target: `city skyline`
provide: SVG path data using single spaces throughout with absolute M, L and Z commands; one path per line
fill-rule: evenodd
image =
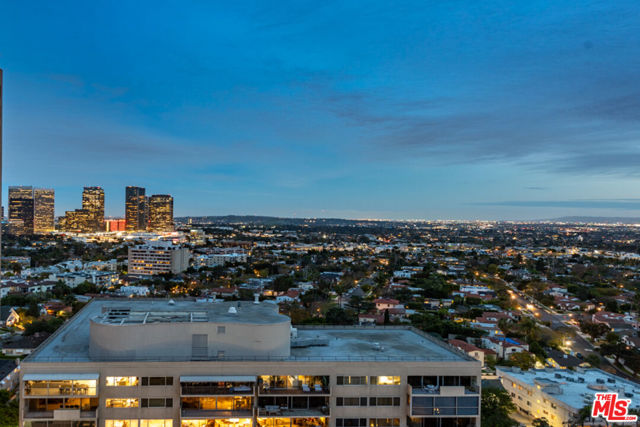
M 176 216 L 250 214 L 297 217 L 420 219 L 546 219 L 565 215 L 640 216 L 638 164 L 640 37 L 633 19 L 640 13 L 639 3 L 625 0 L 614 4 L 591 1 L 578 4 L 541 2 L 480 4 L 476 2 L 369 4 L 365 14 L 358 4 L 229 5 L 153 6 L 143 2 L 122 6 L 78 3 L 64 8 L 7 4 L 0 19 L 0 64 L 4 70 L 4 194 L 8 186 L 24 183 L 56 189 L 57 215 L 75 206 L 77 188 L 97 182 L 107 191 L 106 216 L 122 216 L 125 185 L 136 185 L 178 197 Z

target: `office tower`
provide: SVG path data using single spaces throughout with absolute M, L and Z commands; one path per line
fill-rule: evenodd
M 55 227 L 54 212 L 55 194 L 53 189 L 35 188 L 34 191 L 34 233 L 46 233 L 54 231 Z
M 82 210 L 88 211 L 90 217 L 89 221 L 91 230 L 97 232 L 104 231 L 104 190 L 100 187 L 84 187 L 82 198 Z
M 129 231 L 142 231 L 146 230 L 148 220 L 146 214 L 146 203 L 145 188 L 131 186 L 127 186 L 125 194 L 125 208 L 126 230 Z
M 85 209 L 77 209 L 72 211 L 66 211 L 65 216 L 61 218 L 59 226 L 61 231 L 87 233 L 96 231 L 94 217 L 91 212 Z
M 481 363 L 423 332 L 407 326 L 388 327 L 302 326 L 292 328 L 290 318 L 278 313 L 278 305 L 262 302 L 219 302 L 215 304 L 185 300 L 120 300 L 94 299 L 21 363 L 20 398 L 20 426 L 145 427 L 413 427 L 447 426 L 478 427 L 480 423 Z
M 169 232 L 174 231 L 173 214 L 173 198 L 169 195 L 152 195 L 149 199 L 149 231 L 158 232 Z
M 8 195 L 9 203 L 9 229 L 12 234 L 21 235 L 26 235 L 33 234 L 34 228 L 34 196 L 33 187 L 29 186 L 10 186 Z

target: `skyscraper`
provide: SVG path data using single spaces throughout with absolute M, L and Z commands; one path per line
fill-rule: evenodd
M 148 221 L 146 203 L 147 199 L 145 195 L 145 188 L 132 186 L 126 187 L 125 200 L 125 207 L 126 229 L 128 231 L 141 231 L 146 230 Z
M 60 230 L 68 232 L 79 232 L 84 233 L 96 231 L 94 228 L 95 224 L 94 218 L 88 210 L 84 209 L 78 209 L 71 211 L 66 211 L 65 216 L 61 220 L 59 226 L 60 226 Z
M 167 232 L 174 231 L 173 214 L 173 198 L 169 195 L 152 195 L 149 199 L 149 231 L 160 232 Z
M 9 203 L 9 224 L 10 232 L 17 235 L 24 235 L 33 234 L 34 230 L 34 195 L 32 186 L 10 186 L 8 195 Z
M 86 210 L 89 215 L 89 220 L 91 231 L 104 231 L 104 214 L 105 210 L 104 206 L 104 190 L 100 187 L 84 187 L 82 199 L 82 210 Z
M 36 188 L 34 191 L 34 233 L 45 233 L 54 231 L 55 227 L 54 218 L 54 206 L 55 194 L 53 189 Z

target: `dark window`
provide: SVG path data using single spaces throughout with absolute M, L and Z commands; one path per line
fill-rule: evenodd
M 336 427 L 365 427 L 367 426 L 367 422 L 366 418 L 337 418 L 336 421 Z
M 165 407 L 165 399 L 163 398 L 150 398 L 149 400 L 148 398 L 149 407 L 152 408 L 160 408 Z
M 144 386 L 148 386 L 149 378 L 147 377 L 142 377 L 141 380 L 141 385 Z
M 167 387 L 168 386 L 174 385 L 173 384 L 173 377 L 166 377 L 165 379 Z
M 174 407 L 173 406 L 173 399 L 171 398 L 167 398 L 166 400 L 165 407 L 170 408 Z
M 149 385 L 152 386 L 161 386 L 165 385 L 165 377 L 150 377 L 149 380 Z

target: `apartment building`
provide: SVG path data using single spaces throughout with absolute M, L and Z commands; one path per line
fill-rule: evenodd
M 517 368 L 500 367 L 497 372 L 503 386 L 510 394 L 519 412 L 532 418 L 546 418 L 550 425 L 554 427 L 561 427 L 569 424 L 583 407 L 593 404 L 595 393 L 616 392 L 621 399 L 631 399 L 630 408 L 640 409 L 640 385 L 609 373 L 598 369 L 586 369 L 578 368 L 574 370 L 548 368 L 544 369 L 523 371 Z
M 185 248 L 165 242 L 154 242 L 149 244 L 137 245 L 129 248 L 128 253 L 128 273 L 135 276 L 146 275 L 153 275 L 165 273 L 181 273 L 189 267 L 190 255 L 189 249 Z
M 277 305 L 265 302 L 198 302 L 190 300 L 94 300 L 22 362 L 20 388 L 20 426 L 41 427 L 412 427 L 480 426 L 480 363 L 446 344 L 409 327 L 291 327 L 290 318 L 278 313 Z

